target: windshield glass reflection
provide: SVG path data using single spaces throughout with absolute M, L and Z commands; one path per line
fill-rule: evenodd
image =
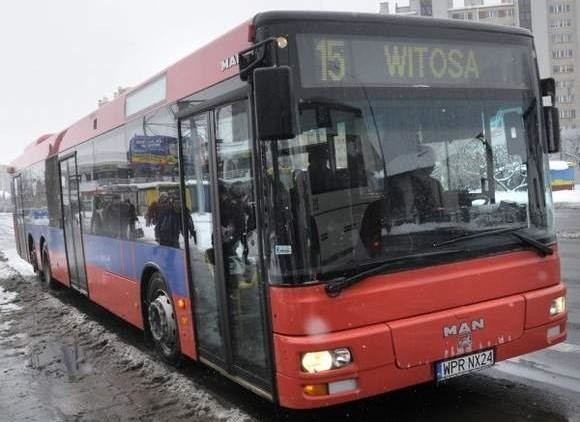
M 525 90 L 461 90 L 460 95 L 435 89 L 384 89 L 371 91 L 362 88 L 343 90 L 331 97 L 326 89 L 323 97 L 313 96 L 302 100 L 299 105 L 300 134 L 294 139 L 269 145 L 267 176 L 270 198 L 275 204 L 269 237 L 272 247 L 270 258 L 272 278 L 281 282 L 307 281 L 350 272 L 362 265 L 406 255 L 432 251 L 433 245 L 459 235 L 504 227 L 523 228 L 544 233 L 551 228 L 544 191 L 544 163 L 537 132 L 538 112 L 532 92 Z M 484 238 L 475 242 L 481 247 L 497 247 L 497 239 Z

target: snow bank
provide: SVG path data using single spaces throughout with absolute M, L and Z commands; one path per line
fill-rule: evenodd
M 23 260 L 18 254 L 15 248 L 10 248 L 3 251 L 5 256 L 8 260 L 8 265 L 15 270 L 24 277 L 30 276 L 34 276 L 35 274 L 32 268 L 31 264 Z

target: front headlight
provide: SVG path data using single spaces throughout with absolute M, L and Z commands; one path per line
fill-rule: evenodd
M 350 350 L 346 348 L 341 348 L 337 349 L 315 352 L 309 352 L 302 355 L 302 366 L 303 370 L 309 373 L 314 373 L 326 371 L 339 368 L 347 365 L 352 362 L 352 356 Z
M 554 299 L 551 305 L 549 312 L 551 317 L 556 316 L 566 311 L 566 303 L 565 298 L 564 296 Z

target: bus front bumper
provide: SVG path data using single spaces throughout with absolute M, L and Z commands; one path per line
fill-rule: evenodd
M 296 409 L 305 409 L 329 406 L 373 396 L 411 386 L 436 380 L 436 363 L 447 357 L 405 367 L 396 356 L 391 327 L 385 323 L 322 335 L 298 337 L 275 335 L 278 392 L 279 404 L 284 407 Z M 554 345 L 565 340 L 567 335 L 566 328 L 567 312 L 565 311 L 540 325 L 531 327 L 527 317 L 525 326 L 519 338 L 508 340 L 504 339 L 492 345 L 484 344 L 481 349 L 493 348 L 495 363 Z M 306 373 L 299 363 L 304 351 L 330 350 L 347 346 L 352 352 L 353 358 L 352 363 L 344 367 L 316 373 Z M 555 293 L 553 288 L 535 292 L 526 297 L 528 304 L 544 302 Z M 473 352 L 477 351 L 480 347 L 474 347 Z M 461 355 L 456 353 L 452 357 Z

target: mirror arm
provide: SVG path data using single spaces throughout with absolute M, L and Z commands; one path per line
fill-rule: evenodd
M 260 63 L 264 60 L 266 53 L 266 48 L 269 44 L 273 44 L 276 40 L 275 36 L 267 38 L 267 39 L 257 43 L 246 49 L 239 52 L 238 55 L 238 60 L 240 71 L 239 75 L 241 80 L 245 81 L 250 78 L 254 69 L 258 67 Z M 278 55 L 276 49 L 275 61 L 274 66 L 278 66 Z

